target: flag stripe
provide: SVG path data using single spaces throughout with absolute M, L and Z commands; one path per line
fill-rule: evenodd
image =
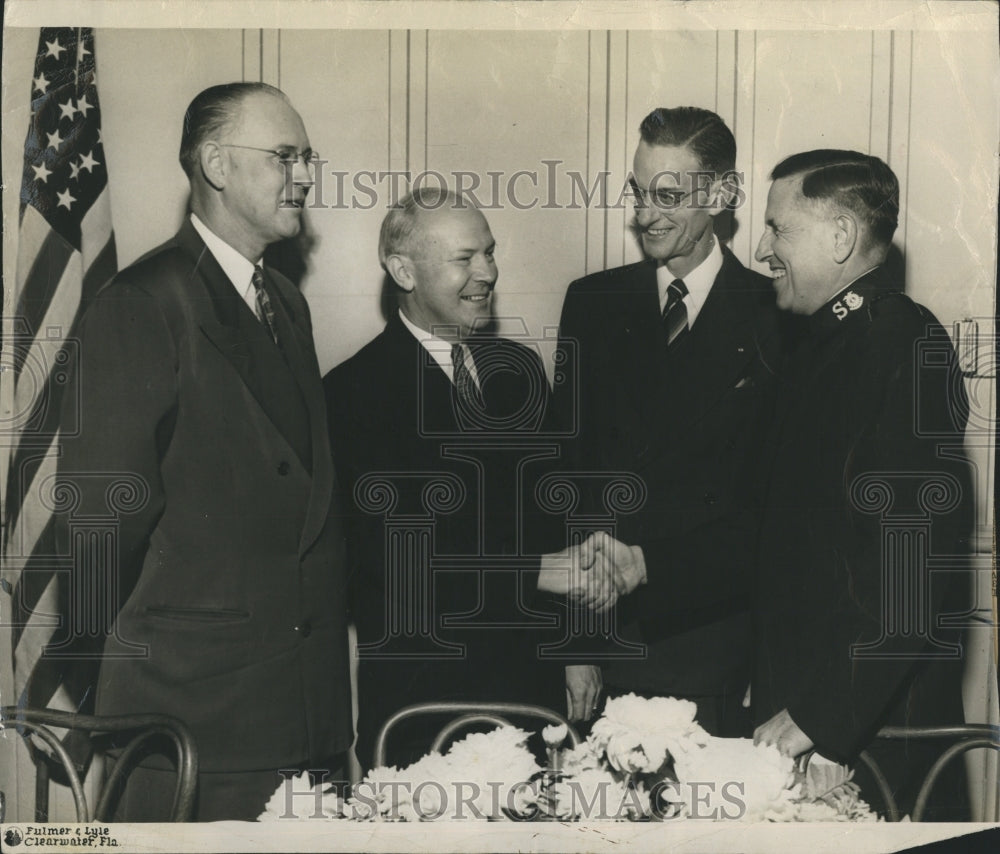
M 112 232 L 110 198 L 110 191 L 105 187 L 83 218 L 81 225 L 81 252 L 84 268 L 88 269 L 94 264 L 95 260 L 104 248 Z
M 89 615 L 68 610 L 71 587 L 63 576 L 73 565 L 73 553 L 58 554 L 51 498 L 59 454 L 59 437 L 80 428 L 70 417 L 60 424 L 62 404 L 73 391 L 69 385 L 76 351 L 73 340 L 82 307 L 116 271 L 117 265 L 96 84 L 93 30 L 89 28 L 49 27 L 41 28 L 30 99 L 32 111 L 25 138 L 19 233 L 16 298 L 11 340 L 15 377 L 13 421 L 20 431 L 13 452 L 7 457 L 5 555 L 2 579 L 13 603 L 15 684 L 19 703 L 78 711 L 86 697 L 92 697 L 94 667 L 69 666 L 57 653 L 67 641 L 76 642 L 76 617 Z M 74 407 L 66 405 L 67 415 L 75 415 Z
M 83 277 L 83 284 L 81 298 L 82 303 L 81 310 L 87 306 L 91 300 L 108 281 L 113 278 L 117 271 L 116 243 L 112 232 Z
M 25 332 L 29 335 L 37 335 L 49 307 L 56 295 L 75 251 L 57 232 L 50 230 L 25 280 L 19 289 L 17 313 L 26 326 Z M 20 373 L 21 361 L 15 362 L 15 384 Z

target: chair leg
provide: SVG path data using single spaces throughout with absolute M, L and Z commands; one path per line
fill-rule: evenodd
M 36 767 L 35 786 L 35 822 L 44 823 L 48 822 L 49 802 L 49 769 L 46 758 L 42 756 L 36 756 L 34 759 Z

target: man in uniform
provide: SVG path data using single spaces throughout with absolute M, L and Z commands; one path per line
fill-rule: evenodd
M 776 416 L 766 460 L 771 470 L 764 503 L 755 612 L 756 641 L 752 696 L 757 738 L 795 757 L 813 748 L 827 758 L 853 766 L 864 748 L 880 761 L 905 813 L 928 765 L 930 755 L 916 743 L 873 742 L 879 727 L 963 723 L 961 642 L 943 615 L 960 613 L 969 578 L 962 568 L 971 528 L 972 488 L 962 446 L 967 404 L 950 341 L 933 314 L 903 295 L 903 283 L 886 265 L 899 207 L 899 183 L 889 167 L 878 158 L 851 151 L 817 150 L 791 156 L 773 169 L 764 230 L 755 257 L 771 267 L 779 309 L 805 317 L 803 333 L 781 378 Z M 962 819 L 965 784 L 961 767 L 952 766 L 953 778 L 937 785 L 932 803 L 937 819 Z M 928 554 L 943 559 L 952 571 L 928 571 Z

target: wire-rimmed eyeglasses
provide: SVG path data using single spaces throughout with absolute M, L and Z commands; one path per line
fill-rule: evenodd
M 270 149 L 245 145 L 233 144 L 220 144 L 224 147 L 231 147 L 262 152 L 273 155 L 282 166 L 294 167 L 300 158 L 306 168 L 315 168 L 321 160 L 319 153 L 311 149 L 300 152 L 296 149 L 291 147 L 282 147 L 275 149 Z

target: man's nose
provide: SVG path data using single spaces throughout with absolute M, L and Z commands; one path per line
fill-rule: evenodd
M 495 260 L 483 256 L 477 262 L 474 269 L 474 273 L 477 280 L 487 282 L 492 285 L 497 280 L 498 274 L 498 269 Z
M 658 211 L 651 203 L 647 202 L 640 202 L 635 208 L 636 219 L 640 226 L 646 227 L 656 221 L 660 215 Z
M 755 253 L 755 259 L 759 262 L 765 261 L 771 254 L 771 243 L 770 236 L 766 230 L 762 235 L 758 243 Z

